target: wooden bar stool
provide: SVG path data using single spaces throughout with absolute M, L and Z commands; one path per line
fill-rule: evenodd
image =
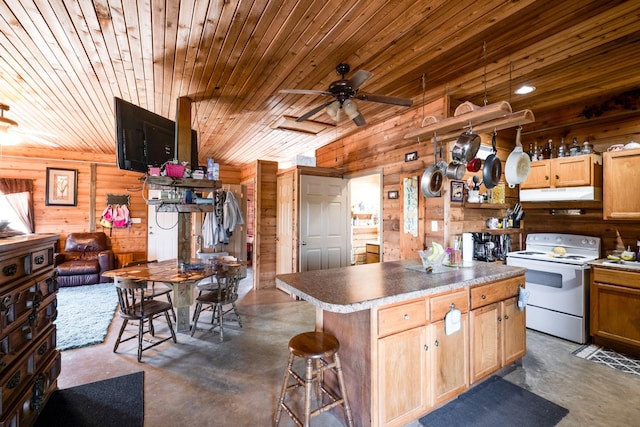
M 286 411 L 298 426 L 308 427 L 311 418 L 338 405 L 342 405 L 348 426 L 354 426 L 351 411 L 348 403 L 343 374 L 338 353 L 339 347 L 339 342 L 333 335 L 321 332 L 307 332 L 294 336 L 289 342 L 289 351 L 288 364 L 284 374 L 281 392 L 274 418 L 274 427 L 279 424 L 282 408 Z M 285 397 L 287 390 L 303 385 L 305 391 L 304 406 L 304 422 L 294 414 L 290 406 L 285 403 Z M 338 396 L 323 385 L 323 372 L 329 369 L 336 374 L 341 396 Z M 304 379 L 294 371 L 293 366 L 295 357 L 304 358 L 306 366 Z M 312 412 L 311 407 L 311 387 L 315 388 L 317 407 Z M 296 380 L 294 384 L 288 385 L 290 376 Z M 325 404 L 323 400 L 324 395 L 327 395 L 330 401 Z

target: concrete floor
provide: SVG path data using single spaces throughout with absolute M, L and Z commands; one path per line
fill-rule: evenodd
M 117 355 L 111 351 L 121 322 L 116 315 L 104 344 L 62 352 L 62 372 L 58 381 L 60 389 L 141 371 L 145 371 L 145 426 L 173 426 L 177 425 L 229 427 L 270 425 L 286 362 L 288 341 L 294 334 L 313 329 L 315 310 L 308 302 L 294 300 L 284 293 L 276 289 L 251 291 L 251 279 L 241 281 L 242 292 L 239 307 L 245 326 L 241 329 L 230 323 L 225 329 L 225 341 L 220 343 L 217 335 L 205 331 L 197 332 L 193 338 L 183 333 L 178 334 L 178 344 L 168 342 L 144 353 L 142 363 L 136 362 L 136 342 L 132 341 L 122 344 Z M 527 339 L 528 352 L 521 365 L 506 375 L 506 379 L 570 410 L 569 414 L 561 421 L 560 426 L 625 426 L 640 425 L 640 377 L 625 373 L 581 359 L 571 354 L 579 345 L 528 330 Z M 335 410 L 313 419 L 312 425 L 327 427 L 343 425 L 342 412 Z M 284 412 L 280 426 L 294 426 L 292 422 Z M 157 321 L 158 335 L 167 332 L 166 325 Z M 409 426 L 420 426 L 417 420 Z

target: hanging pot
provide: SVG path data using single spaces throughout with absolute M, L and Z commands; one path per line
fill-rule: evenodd
M 530 158 L 528 154 L 524 152 L 521 143 L 521 126 L 517 127 L 516 140 L 516 147 L 507 158 L 505 170 L 505 177 L 510 188 L 513 188 L 526 180 L 529 174 L 531 165 L 530 164 Z
M 459 163 L 455 161 L 451 161 L 446 168 L 446 178 L 452 179 L 459 180 L 463 178 L 466 171 L 466 167 L 465 164 Z
M 480 137 L 470 130 L 460 135 L 456 141 L 452 150 L 452 156 L 455 161 L 465 164 L 474 159 L 479 149 L 481 141 Z
M 493 150 L 491 154 L 486 158 L 485 163 L 483 169 L 483 183 L 487 189 L 491 189 L 495 187 L 499 182 L 502 174 L 502 165 L 500 160 L 497 155 L 496 143 L 497 133 L 495 130 L 492 137 L 492 146 Z
M 466 164 L 466 167 L 467 171 L 472 172 L 474 173 L 479 171 L 482 167 L 482 160 L 478 158 L 474 158 Z
M 441 194 L 441 190 L 447 165 L 444 161 L 440 161 L 428 167 L 423 174 L 421 182 L 421 190 L 425 197 L 439 197 Z

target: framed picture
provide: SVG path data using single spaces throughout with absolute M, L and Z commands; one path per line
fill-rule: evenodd
M 412 151 L 414 152 L 406 153 L 405 154 L 405 162 L 409 162 L 414 161 L 418 159 L 418 152 L 416 151 Z
M 451 181 L 451 187 L 450 200 L 453 202 L 462 202 L 464 198 L 464 182 L 460 181 Z
M 46 168 L 46 190 L 45 205 L 71 206 L 77 206 L 77 170 L 73 169 L 68 169 Z
M 397 191 L 389 191 L 388 194 L 388 199 L 398 199 L 399 197 L 399 192 Z

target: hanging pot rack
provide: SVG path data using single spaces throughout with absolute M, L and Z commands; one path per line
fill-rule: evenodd
M 501 130 L 518 126 L 536 121 L 532 110 L 524 110 L 513 113 L 508 101 L 502 101 L 484 106 L 477 106 L 467 101 L 455 109 L 454 116 L 440 120 L 433 116 L 428 116 L 423 119 L 423 126 L 406 134 L 404 139 L 431 137 L 437 132 L 439 141 L 456 139 L 462 131 L 472 128 L 475 133 L 482 133 L 495 130 Z

